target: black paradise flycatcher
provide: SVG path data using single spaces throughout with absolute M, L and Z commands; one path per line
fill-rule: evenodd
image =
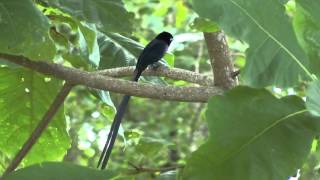
M 139 57 L 134 71 L 132 80 L 137 82 L 143 71 L 150 65 L 159 61 L 163 57 L 167 50 L 170 44 L 174 37 L 169 33 L 164 31 L 157 35 L 155 39 L 154 39 L 144 48 Z M 102 153 L 98 162 L 98 168 L 101 167 L 102 171 L 106 167 L 114 145 L 122 119 L 128 103 L 131 96 L 125 95 L 117 108 L 117 112 L 112 123 L 107 139 L 107 141 L 103 149 Z

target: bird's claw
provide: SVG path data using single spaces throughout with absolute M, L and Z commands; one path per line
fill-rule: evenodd
M 150 64 L 150 68 L 153 70 L 155 70 L 161 67 L 162 68 L 167 68 L 165 69 L 169 68 L 168 64 L 165 62 L 160 61 Z

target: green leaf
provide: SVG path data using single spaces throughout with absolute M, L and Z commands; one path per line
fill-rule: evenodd
M 315 140 L 313 142 L 313 148 L 314 148 L 310 153 L 308 158 L 304 165 L 301 169 L 300 173 L 301 175 L 299 178 L 299 180 L 319 180 L 320 178 L 319 166 L 320 160 L 320 150 L 318 147 L 318 142 L 319 141 Z
M 101 100 L 104 104 L 103 108 L 101 113 L 108 119 L 113 119 L 116 112 L 116 108 L 111 98 L 109 91 L 106 91 L 94 89 L 89 89 L 89 92 L 95 97 Z
M 95 67 L 98 67 L 100 60 L 100 55 L 99 48 L 97 40 L 97 35 L 95 26 L 93 25 L 90 26 L 80 22 L 79 24 L 79 28 L 82 33 L 86 43 L 86 48 L 87 46 L 89 56 L 88 59 L 89 59 L 91 63 L 95 65 Z
M 87 69 L 94 67 L 98 67 L 100 59 L 99 49 L 97 41 L 97 35 L 95 25 L 89 25 L 83 22 L 74 19 L 66 15 L 53 11 L 46 12 L 50 18 L 53 25 L 51 29 L 50 34 L 54 41 L 58 50 L 57 57 L 63 57 L 63 59 L 68 61 L 75 67 L 79 67 Z
M 166 61 L 169 67 L 173 68 L 174 67 L 175 57 L 172 53 L 166 53 L 164 57 L 163 57 Z
M 162 173 L 158 176 L 154 179 L 156 180 L 176 180 L 178 179 L 178 175 L 177 171 L 167 171 L 169 172 Z
M 139 139 L 139 142 L 136 147 L 136 151 L 138 152 L 147 158 L 153 158 L 161 152 L 164 148 L 168 146 L 168 143 L 162 140 L 147 137 L 143 137 Z
M 307 90 L 307 97 L 306 106 L 309 111 L 314 115 L 316 116 L 320 116 L 320 81 L 318 80 L 313 82 L 312 82 L 309 86 Z
M 309 58 L 311 65 L 311 69 L 313 73 L 320 77 L 320 26 L 319 22 L 320 18 L 317 18 L 316 15 L 320 15 L 319 10 L 317 14 L 314 12 L 307 11 L 303 8 L 302 8 L 305 4 L 301 2 L 302 6 L 299 4 L 296 5 L 296 11 L 294 17 L 294 22 L 293 20 L 295 30 L 299 41 L 302 46 L 307 54 Z M 319 6 L 320 8 L 320 1 L 317 1 L 318 6 L 314 3 L 313 3 L 315 7 Z
M 183 28 L 181 27 L 185 24 L 183 23 L 188 20 L 189 19 L 187 19 L 190 13 L 188 8 L 186 6 L 184 1 L 176 1 L 175 5 L 176 7 L 176 12 L 175 27 L 178 28 Z
M 12 158 L 22 146 L 43 116 L 45 114 L 61 86 L 61 82 L 54 79 L 51 79 L 32 71 L 19 68 L 12 69 L 3 67 L 0 70 L 0 134 L 1 138 L 0 143 L 1 150 L 8 158 Z M 61 160 L 65 154 L 70 145 L 70 140 L 67 133 L 65 120 L 62 105 L 49 126 L 44 132 L 23 161 L 23 165 L 28 165 L 46 160 Z
M 137 42 L 130 39 L 119 34 L 113 33 L 106 33 L 108 34 L 99 36 L 98 40 L 98 44 L 100 48 L 101 60 L 100 59 L 99 69 L 103 69 L 126 66 L 131 65 L 135 65 L 136 59 L 139 55 L 143 48 L 143 46 Z
M 68 52 L 63 55 L 63 58 L 69 61 L 76 67 L 83 67 L 89 69 L 93 67 L 96 68 L 98 67 L 100 60 L 99 48 L 97 42 L 97 38 L 95 30 L 90 28 L 90 27 L 83 24 L 79 23 L 79 28 L 77 32 L 77 36 L 79 36 L 78 40 L 73 43 L 69 43 L 70 47 Z
M 280 3 L 285 4 L 290 0 L 278 0 Z
M 99 180 L 103 180 L 110 179 L 116 177 L 115 173 L 108 171 L 102 171 L 97 169 L 89 168 L 81 166 L 70 164 L 72 163 L 49 162 L 44 163 L 35 165 L 15 171 L 7 176 L 4 180 L 42 180 L 40 179 L 47 180 L 56 180 L 60 179 L 75 180 L 86 180 L 90 179 Z
M 209 19 L 205 18 L 201 18 L 197 17 L 199 18 L 194 19 L 193 23 L 191 24 L 191 28 L 201 32 L 216 32 L 220 30 L 219 25 L 214 22 L 213 22 Z
M 34 3 L 30 0 L 21 1 L 19 0 L 0 0 L 0 52 L 3 53 L 18 55 L 22 55 L 31 59 L 36 60 L 41 60 L 46 59 L 52 60 L 55 55 L 56 50 L 54 45 L 52 41 L 49 36 L 49 31 L 50 25 L 48 19 L 35 7 Z
M 250 46 L 247 51 L 247 62 L 242 72 L 242 76 L 246 84 L 256 87 L 262 87 L 270 85 L 275 85 L 281 87 L 287 87 L 296 85 L 300 77 L 312 76 L 309 70 L 309 63 L 304 52 L 300 47 L 297 41 L 292 27 L 288 18 L 285 13 L 285 9 L 282 4 L 274 0 L 267 1 L 255 0 L 246 1 L 242 0 L 193 0 L 195 10 L 199 13 L 201 17 L 208 18 L 218 23 L 220 27 L 228 33 L 236 38 L 247 42 Z
M 316 22 L 320 22 L 320 11 L 319 13 L 320 6 L 320 2 L 317 0 L 296 0 L 297 3 L 302 6 L 305 10 L 309 12 L 312 17 L 313 17 Z
M 132 31 L 131 25 L 132 15 L 127 12 L 122 1 L 120 0 L 80 0 L 76 1 L 72 0 L 40 0 L 51 6 L 58 8 L 64 12 L 68 13 L 73 16 L 82 21 L 82 20 L 91 23 L 95 23 L 100 30 L 104 32 L 126 32 L 128 33 Z
M 188 161 L 183 175 L 185 179 L 221 179 L 236 180 L 240 179 L 251 180 L 274 180 L 287 179 L 299 169 L 310 151 L 313 138 L 320 131 L 320 121 L 310 116 L 304 106 L 304 102 L 296 96 L 288 96 L 281 99 L 275 98 L 272 94 L 265 90 L 259 90 L 246 87 L 238 87 L 221 96 L 217 96 L 210 99 L 206 113 L 206 117 L 210 134 L 209 139 L 198 150 L 193 153 Z

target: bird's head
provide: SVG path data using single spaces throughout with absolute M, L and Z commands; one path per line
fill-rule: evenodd
M 173 39 L 172 33 L 171 35 L 169 32 L 162 31 L 164 32 L 162 32 L 156 36 L 156 39 L 165 41 L 169 46 L 172 41 Z

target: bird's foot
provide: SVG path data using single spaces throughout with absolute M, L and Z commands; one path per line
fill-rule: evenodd
M 165 68 L 165 69 L 169 68 L 168 64 L 166 62 L 158 61 L 159 62 L 152 63 L 150 66 L 150 67 L 152 70 L 156 70 L 161 67 L 161 68 Z

